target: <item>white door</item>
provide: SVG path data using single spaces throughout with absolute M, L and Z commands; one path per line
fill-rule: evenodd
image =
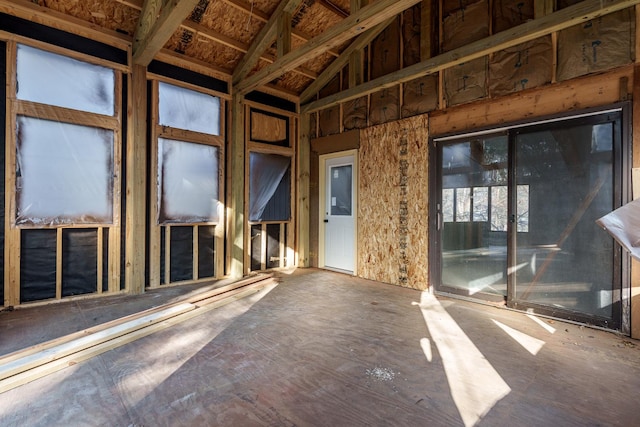
M 355 154 L 345 156 L 328 158 L 324 162 L 324 177 L 325 196 L 324 211 L 322 216 L 324 228 L 324 267 L 341 270 L 353 273 L 355 269 L 356 206 L 355 181 L 356 173 Z

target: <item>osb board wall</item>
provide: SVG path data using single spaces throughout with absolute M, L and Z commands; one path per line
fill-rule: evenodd
M 428 179 L 428 117 L 424 115 L 367 128 L 361 131 L 359 158 L 358 234 L 358 276 L 369 279 L 422 290 L 428 288 L 428 193 L 427 189 Z

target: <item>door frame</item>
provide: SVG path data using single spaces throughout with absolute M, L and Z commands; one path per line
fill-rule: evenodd
M 353 156 L 353 172 L 352 176 L 353 184 L 353 196 L 354 242 L 354 260 L 353 275 L 356 276 L 358 271 L 358 195 L 359 180 L 358 149 L 353 149 L 321 155 L 319 157 L 318 199 L 318 267 L 331 270 L 332 268 L 325 266 L 325 236 L 326 228 L 324 220 L 325 218 L 326 196 L 326 161 L 343 157 Z

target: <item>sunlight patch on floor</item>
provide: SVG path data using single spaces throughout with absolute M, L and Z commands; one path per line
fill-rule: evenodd
M 545 322 L 536 316 L 529 314 L 525 315 L 550 333 L 552 334 L 556 332 L 556 329 Z
M 496 320 L 492 319 L 493 322 L 504 331 L 519 344 L 526 350 L 533 355 L 536 355 L 542 348 L 545 344 L 545 341 L 540 340 L 529 335 L 512 328 Z
M 452 396 L 465 426 L 473 426 L 487 414 L 495 404 L 510 393 L 511 389 L 451 316 L 447 312 L 430 292 L 426 291 L 422 293 L 419 306 L 426 322 L 431 338 L 435 344 L 442 361 Z

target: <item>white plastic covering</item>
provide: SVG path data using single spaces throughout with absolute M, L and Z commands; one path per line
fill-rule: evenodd
M 100 66 L 91 64 L 23 45 L 18 45 L 17 58 L 17 76 L 18 84 L 17 95 L 18 99 L 111 116 L 114 116 L 115 75 L 113 70 Z
M 220 204 L 218 183 L 219 173 L 219 156 L 217 147 L 194 143 L 159 138 L 158 145 L 158 204 L 159 210 L 158 223 L 165 223 L 217 222 L 219 218 L 218 212 Z
M 17 208 L 16 223 L 23 224 L 53 225 L 57 224 L 113 223 L 113 156 L 114 136 L 113 131 L 103 129 L 19 116 L 17 120 L 17 145 L 16 190 Z
M 631 256 L 640 261 L 640 199 L 636 199 L 606 215 L 596 221 L 603 228 L 629 252 Z
M 159 82 L 159 121 L 160 125 L 183 129 L 214 135 L 220 135 L 220 99 L 216 97 L 162 82 Z
M 264 210 L 270 200 L 273 196 L 284 175 L 288 169 L 291 163 L 291 158 L 284 156 L 271 154 L 254 153 L 250 153 L 250 183 L 249 206 L 249 221 L 261 221 Z

